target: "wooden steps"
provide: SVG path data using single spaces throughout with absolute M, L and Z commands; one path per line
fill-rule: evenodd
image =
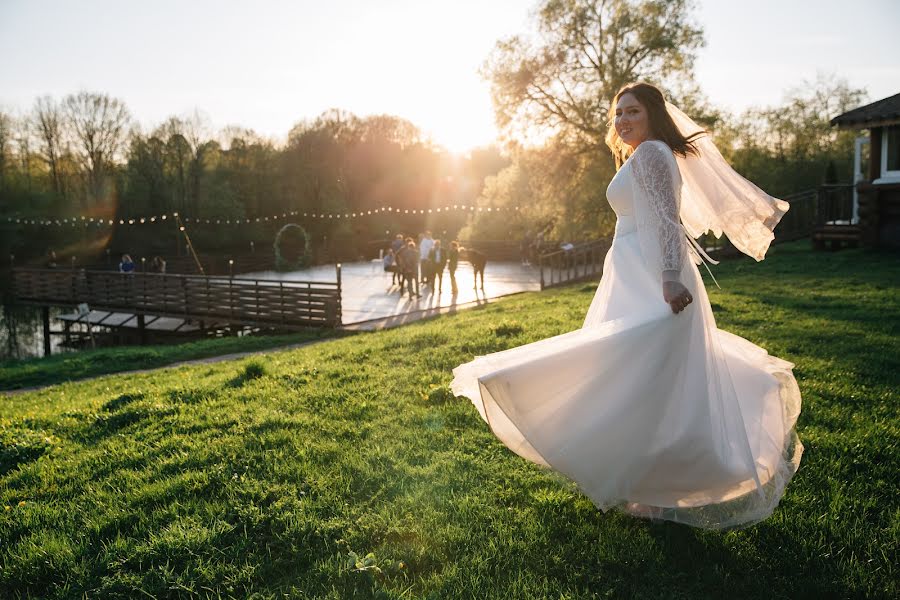
M 818 250 L 825 249 L 827 245 L 834 249 L 838 249 L 846 245 L 848 247 L 857 247 L 861 241 L 862 233 L 862 229 L 859 225 L 851 224 L 826 224 L 817 227 L 813 230 L 812 235 L 813 247 Z

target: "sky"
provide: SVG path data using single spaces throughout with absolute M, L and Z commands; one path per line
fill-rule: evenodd
M 151 2 L 96 0 L 0 0 L 0 108 L 21 114 L 31 107 L 36 97 L 46 94 L 59 98 L 82 89 L 104 92 L 123 100 L 146 130 L 172 115 L 186 115 L 199 108 L 216 129 L 237 124 L 279 141 L 300 120 L 312 119 L 329 108 L 340 108 L 361 116 L 388 113 L 409 119 L 441 145 L 458 152 L 490 143 L 496 136 L 489 87 L 477 72 L 499 39 L 531 30 L 534 0 L 297 0 L 293 1 L 157 0 Z M 750 2 L 699 0 L 693 17 L 705 30 L 707 45 L 698 52 L 696 79 L 712 103 L 731 111 L 778 104 L 788 89 L 823 74 L 845 78 L 852 86 L 866 89 L 871 101 L 900 92 L 900 4 L 892 0 L 757 0 Z

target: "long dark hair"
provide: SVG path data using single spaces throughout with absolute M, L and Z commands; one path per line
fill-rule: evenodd
M 622 96 L 627 93 L 632 94 L 636 99 L 647 111 L 650 137 L 665 142 L 672 150 L 676 154 L 683 157 L 690 155 L 699 156 L 699 151 L 694 143 L 695 139 L 708 133 L 704 131 L 698 131 L 687 137 L 683 136 L 677 127 L 666 109 L 664 96 L 658 88 L 652 85 L 638 82 L 626 85 L 617 92 L 609 108 L 608 121 L 608 130 L 605 140 L 613 155 L 618 169 L 622 166 L 631 150 L 621 139 L 615 129 L 614 121 L 615 117 L 615 107 Z

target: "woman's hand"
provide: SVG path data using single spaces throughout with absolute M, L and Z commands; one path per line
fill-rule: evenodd
M 693 300 L 692 296 L 686 287 L 679 281 L 663 281 L 662 287 L 664 300 L 670 305 L 673 313 L 677 314 L 684 310 Z

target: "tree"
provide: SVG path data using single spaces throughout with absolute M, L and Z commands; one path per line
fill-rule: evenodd
M 126 197 L 133 203 L 139 206 L 129 206 L 132 210 L 139 208 L 148 209 L 153 214 L 167 213 L 170 200 L 165 172 L 166 148 L 165 142 L 155 135 L 146 137 L 135 131 L 131 137 L 129 146 L 126 172 L 128 176 L 126 180 L 128 189 Z
M 542 146 L 517 149 L 514 162 L 495 176 L 487 177 L 483 191 L 478 199 L 478 206 L 505 209 L 499 213 L 482 211 L 477 212 L 460 236 L 469 239 L 517 239 L 541 231 L 549 239 L 572 241 L 610 235 L 614 226 L 612 213 L 602 196 L 610 176 L 607 163 L 591 155 L 565 152 L 551 142 Z M 511 213 L 517 215 L 511 221 L 508 217 Z
M 192 153 L 189 142 L 181 132 L 181 121 L 175 117 L 170 117 L 153 135 L 165 140 L 165 171 L 173 193 L 172 203 L 174 208 L 184 213 L 187 205 L 188 189 L 188 179 L 187 174 Z
M 88 195 L 83 199 L 86 207 L 90 199 L 97 201 L 106 199 L 105 189 L 108 183 L 107 178 L 111 173 L 119 153 L 125 142 L 131 122 L 130 113 L 123 102 L 104 94 L 83 91 L 67 96 L 64 101 L 64 109 L 78 149 L 76 153 L 87 183 Z
M 24 175 L 26 184 L 25 189 L 30 193 L 32 190 L 32 184 L 33 180 L 32 175 L 32 136 L 24 120 L 19 120 L 16 139 L 18 147 L 18 155 L 21 161 L 20 168 Z
M 622 86 L 641 79 L 657 85 L 706 125 L 720 116 L 703 101 L 693 80 L 694 53 L 703 45 L 703 31 L 691 22 L 692 0 L 543 0 L 535 12 L 537 36 L 534 40 L 517 35 L 499 42 L 481 70 L 491 85 L 497 123 L 506 136 L 514 164 L 486 186 L 479 203 L 486 206 L 515 203 L 521 206 L 517 228 L 510 228 L 486 210 L 476 214 L 466 231 L 476 237 L 543 231 L 552 238 L 577 239 L 611 234 L 613 215 L 602 195 L 615 171 L 613 162 L 604 142 L 608 126 L 609 101 Z
M 195 109 L 189 116 L 182 120 L 182 134 L 187 142 L 191 151 L 190 160 L 188 166 L 188 171 L 190 186 L 190 205 L 195 215 L 200 211 L 201 182 L 204 175 L 204 160 L 206 151 L 210 148 L 208 144 L 211 140 L 211 125 L 207 115 Z
M 53 192 L 62 198 L 65 194 L 62 178 L 61 161 L 65 123 L 65 119 L 61 105 L 50 96 L 38 97 L 35 102 L 32 114 L 32 120 L 41 144 L 42 157 L 48 166 Z
M 13 117 L 6 112 L 0 111 L 0 192 L 4 191 L 7 186 L 8 173 L 10 170 L 12 154 L 13 128 Z
M 499 42 L 482 70 L 490 81 L 497 121 L 502 130 L 526 138 L 545 138 L 549 134 L 557 134 L 580 151 L 593 151 L 602 146 L 606 130 L 608 102 L 620 87 L 636 80 L 645 80 L 680 90 L 679 80 L 691 80 L 695 51 L 703 45 L 703 31 L 690 21 L 691 0 L 544 0 L 537 10 L 537 27 L 540 39 L 534 42 L 515 36 Z
M 746 177 L 772 194 L 788 194 L 817 186 L 823 182 L 830 167 L 835 171 L 838 179 L 852 181 L 852 163 L 854 139 L 858 134 L 854 131 L 831 128 L 830 119 L 862 104 L 866 96 L 865 90 L 850 87 L 847 81 L 833 76 L 819 75 L 815 81 L 805 81 L 799 86 L 787 91 L 782 105 L 752 108 L 740 115 L 726 120 L 716 132 L 716 141 L 731 164 Z

